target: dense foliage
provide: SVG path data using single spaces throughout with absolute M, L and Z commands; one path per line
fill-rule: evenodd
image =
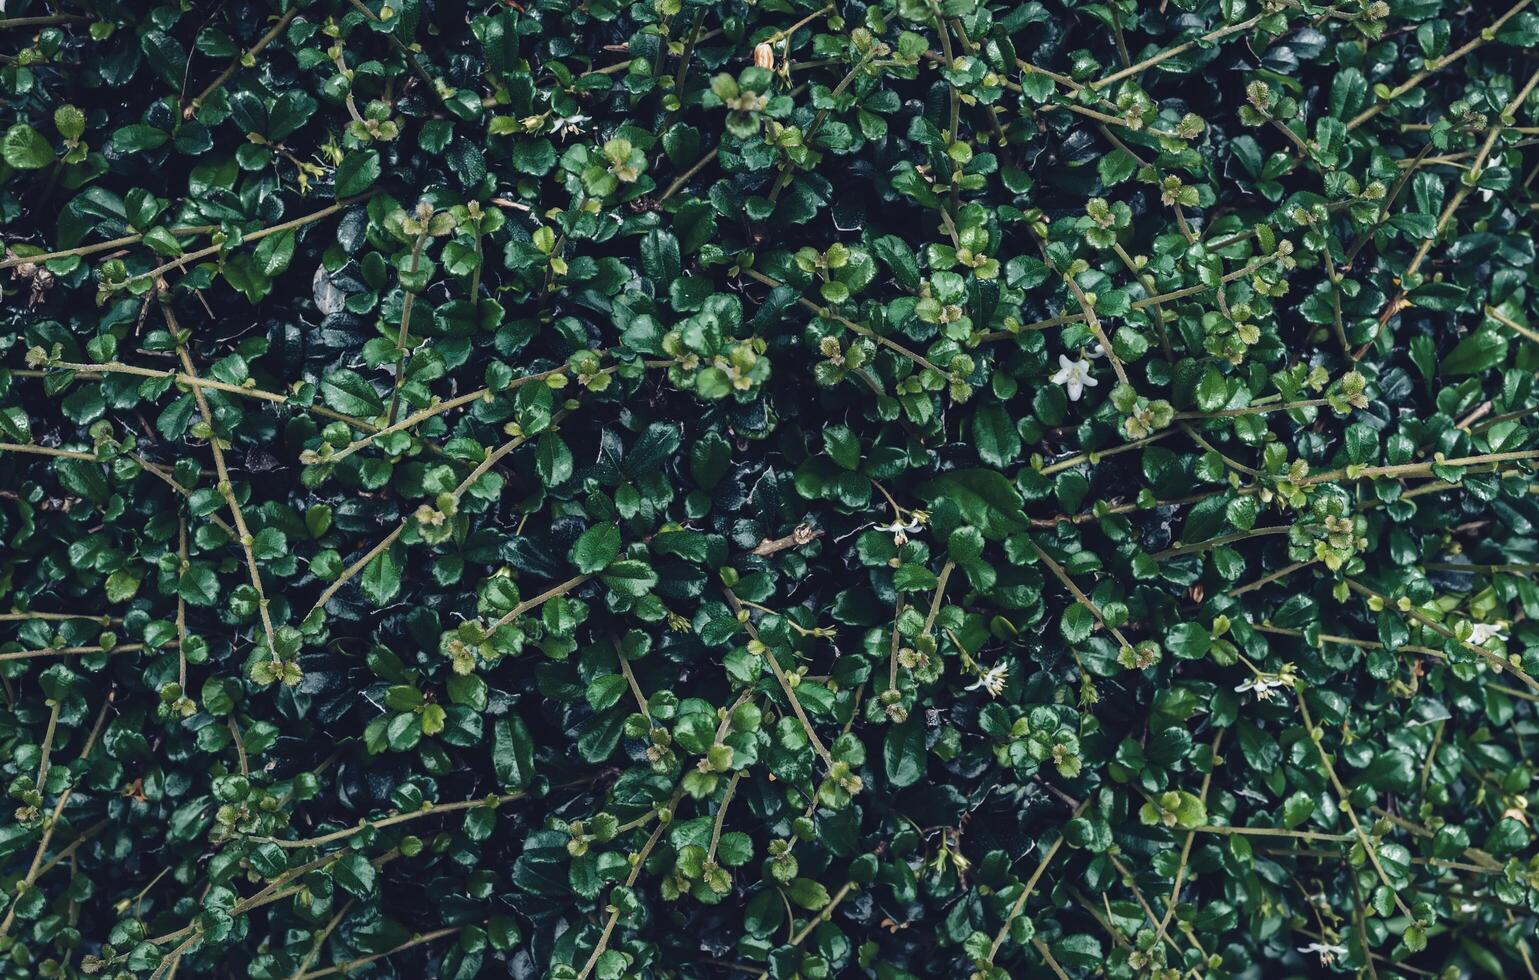
M 910 977 L 1537 976 L 1539 687 L 1535 208 L 1539 14 L 1467 0 L 848 0 L 645 0 L 292 0 L 252 3 L 9 0 L 0 23 L 0 685 L 0 757 L 11 805 L 0 825 L 0 976 L 29 977 Z

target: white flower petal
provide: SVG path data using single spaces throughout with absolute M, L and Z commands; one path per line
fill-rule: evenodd
M 1070 401 L 1078 401 L 1082 396 L 1084 388 L 1097 386 L 1098 382 L 1090 375 L 1090 362 L 1084 359 L 1072 360 L 1065 355 L 1059 354 L 1060 369 L 1051 376 L 1050 381 L 1065 386 Z
M 1480 623 L 1472 627 L 1468 642 L 1479 646 L 1494 638 L 1505 640 L 1506 635 L 1500 624 Z

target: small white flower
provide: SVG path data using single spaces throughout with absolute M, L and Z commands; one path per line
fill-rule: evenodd
M 1098 341 L 1088 354 L 1084 354 L 1084 356 L 1093 359 L 1098 359 L 1105 356 L 1105 350 L 1103 345 Z
M 1266 701 L 1274 697 L 1277 690 L 1284 689 L 1293 690 L 1293 677 L 1282 675 L 1262 674 L 1253 676 L 1235 688 L 1236 692 L 1242 693 L 1254 691 L 1258 700 Z
M 1507 635 L 1500 623 L 1481 623 L 1473 626 L 1468 639 L 1469 644 L 1482 645 L 1492 639 L 1507 640 Z
M 1272 697 L 1271 686 L 1265 679 L 1258 676 L 1249 678 L 1234 689 L 1237 693 L 1245 693 L 1253 691 L 1256 693 L 1258 700 L 1268 700 Z
M 1054 383 L 1065 386 L 1070 401 L 1079 401 L 1085 387 L 1097 387 L 1098 381 L 1090 375 L 1088 359 L 1071 360 L 1065 355 L 1059 354 L 1060 369 L 1049 379 Z
M 965 690 L 983 689 L 992 697 L 997 697 L 1003 690 L 1008 678 L 1008 664 L 1001 662 L 983 672 L 976 681 L 966 687 Z
M 916 518 L 907 522 L 896 520 L 888 524 L 881 524 L 873 526 L 875 530 L 892 533 L 896 544 L 901 546 L 907 542 L 908 536 L 921 530 L 925 522 Z
M 591 118 L 578 113 L 568 116 L 561 116 L 554 119 L 552 134 L 558 137 L 566 135 L 580 135 L 583 131 L 583 124 L 589 122 Z
M 1342 946 L 1314 942 L 1303 947 L 1299 947 L 1298 952 L 1306 954 L 1314 953 L 1319 955 L 1322 965 L 1330 965 L 1337 956 L 1344 956 L 1348 950 Z
M 1243 693 L 1253 691 L 1259 700 L 1266 701 L 1274 697 L 1276 692 L 1280 690 L 1294 691 L 1297 679 L 1295 665 L 1290 662 L 1283 665 L 1277 672 L 1257 671 L 1253 668 L 1253 675 L 1235 688 L 1236 692 Z

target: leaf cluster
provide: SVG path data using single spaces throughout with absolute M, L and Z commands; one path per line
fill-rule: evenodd
M 1436 0 L 729 0 L 283 0 L 270 4 L 10 0 L 0 18 L 0 766 L 13 807 L 0 822 L 0 977 L 380 976 L 903 978 L 1534 975 L 1539 914 L 1534 757 L 1539 730 L 1539 389 L 1534 235 L 1539 13 L 1519 3 Z

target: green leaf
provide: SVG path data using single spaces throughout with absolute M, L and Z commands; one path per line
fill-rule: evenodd
M 933 505 L 942 500 L 955 505 L 967 521 L 982 530 L 988 538 L 999 540 L 1026 527 L 1023 501 L 1018 491 L 1003 475 L 993 470 L 969 469 L 944 474 L 921 485 L 918 489 L 919 495 Z
M 1008 287 L 1014 289 L 1033 289 L 1048 281 L 1052 273 L 1041 260 L 1031 256 L 1022 255 L 1011 258 L 1005 265 L 1005 282 Z
M 519 58 L 519 48 L 517 28 L 518 15 L 512 11 L 505 11 L 488 18 L 482 36 L 483 51 L 490 70 L 500 76 L 505 76 L 516 70 Z
M 170 140 L 170 135 L 163 130 L 144 124 L 131 124 L 115 130 L 110 139 L 110 145 L 115 152 L 121 155 L 129 155 L 159 148 Z
M 22 409 L 18 407 L 13 406 L 0 409 L 0 435 L 4 436 L 6 441 L 24 444 L 32 442 L 32 433 L 30 419 Z
M 1110 188 L 1123 182 L 1133 175 L 1137 168 L 1137 162 L 1130 153 L 1118 147 L 1103 155 L 1097 165 L 1097 173 L 1103 187 Z
M 693 480 L 703 489 L 708 490 L 715 487 L 726 474 L 730 464 L 732 449 L 730 443 L 717 432 L 711 431 L 690 447 L 690 473 Z
M 601 711 L 613 706 L 626 695 L 628 685 L 624 677 L 618 674 L 607 674 L 596 678 L 588 684 L 585 694 L 588 705 L 596 711 Z
M 1487 836 L 1483 844 L 1482 849 L 1498 857 L 1504 857 L 1518 853 L 1528 846 L 1532 837 L 1527 827 L 1517 819 L 1507 816 L 1498 821 Z
M 220 597 L 218 577 L 211 568 L 204 565 L 192 565 L 182 572 L 178 586 L 178 595 L 188 603 L 197 606 L 213 606 Z
M 878 258 L 891 269 L 895 279 L 902 288 L 909 290 L 917 290 L 921 284 L 917 259 L 911 247 L 899 237 L 895 235 L 885 235 L 872 242 L 872 246 Z
M 127 569 L 119 569 L 108 576 L 106 584 L 106 593 L 108 602 L 116 604 L 129 601 L 137 592 L 140 586 L 140 579 Z
M 1212 641 L 1210 631 L 1195 623 L 1180 623 L 1167 632 L 1166 647 L 1176 656 L 1183 659 L 1200 659 L 1208 654 Z
M 495 774 L 502 785 L 521 790 L 529 785 L 535 774 L 533 759 L 534 745 L 529 729 L 516 713 L 512 713 L 497 720 L 493 727 L 492 761 Z
M 359 578 L 360 586 L 364 594 L 375 607 L 383 607 L 396 597 L 400 590 L 402 581 L 402 573 L 393 556 L 391 548 L 386 548 L 371 560 L 364 568 Z
M 1368 93 L 1368 84 L 1361 70 L 1356 67 L 1345 67 L 1337 72 L 1331 86 L 1329 98 L 1329 104 L 1331 115 L 1338 119 L 1348 119 L 1357 113 L 1365 104 Z
M 256 257 L 250 254 L 244 253 L 230 257 L 221 267 L 221 274 L 231 286 L 245 295 L 248 301 L 255 302 L 266 296 L 272 288 L 272 282 L 268 275 L 262 270 Z
M 1453 311 L 1462 305 L 1468 293 L 1467 289 L 1452 283 L 1442 282 L 1434 282 L 1419 287 L 1408 294 L 1409 300 L 1420 308 L 1442 312 Z
M 40 169 L 53 163 L 55 155 L 52 145 L 37 131 L 25 123 L 19 123 L 9 128 L 0 144 L 0 155 L 9 166 L 26 170 Z
M 356 196 L 371 188 L 381 175 L 381 167 L 378 153 L 371 149 L 351 151 L 337 167 L 334 180 L 335 196 L 340 199 Z
M 981 405 L 975 412 L 973 422 L 973 437 L 980 459 L 993 466 L 1003 468 L 1015 460 L 1020 454 L 1023 444 L 1013 421 L 1001 405 Z
M 622 543 L 619 528 L 612 524 L 600 524 L 589 528 L 580 535 L 569 551 L 569 558 L 581 573 L 593 573 L 601 571 L 612 564 L 619 555 Z
M 345 368 L 327 372 L 322 378 L 320 387 L 323 399 L 330 408 L 348 415 L 371 417 L 383 414 L 385 410 L 384 402 L 370 383 L 356 372 Z
M 1197 386 L 1195 394 L 1198 409 L 1203 412 L 1216 412 L 1224 407 L 1228 399 L 1228 385 L 1223 375 L 1215 368 L 1210 365 L 1204 373 Z
M 861 448 L 859 438 L 847 426 L 832 426 L 825 429 L 822 434 L 825 452 L 842 468 L 853 471 L 859 468 L 861 460 Z
M 798 878 L 790 883 L 785 891 L 794 904 L 809 911 L 818 911 L 827 906 L 832 897 L 824 886 L 815 880 L 806 878 Z
M 1094 613 L 1083 603 L 1076 602 L 1065 609 L 1060 622 L 1060 628 L 1065 640 L 1071 644 L 1083 643 L 1093 632 L 1097 623 Z
M 653 229 L 643 237 L 640 250 L 643 274 L 654 280 L 670 283 L 679 277 L 682 266 L 679 243 L 677 239 L 672 233 L 659 229 Z
M 888 780 L 894 787 L 905 787 L 913 785 L 925 774 L 926 756 L 923 727 L 917 723 L 912 722 L 907 724 L 890 728 L 883 741 L 883 756 L 885 772 Z
M 718 852 L 718 860 L 724 867 L 740 867 L 747 864 L 753 859 L 754 849 L 753 839 L 749 834 L 741 832 L 728 832 L 721 835 Z
M 548 486 L 557 486 L 570 479 L 574 471 L 574 460 L 566 442 L 554 432 L 546 432 L 541 435 L 536 447 L 536 466 L 542 481 Z
M 83 112 L 78 108 L 72 105 L 65 104 L 57 107 L 54 111 L 54 123 L 61 136 L 68 140 L 77 140 L 84 134 L 86 121 Z
M 609 588 L 619 594 L 633 598 L 639 598 L 656 586 L 658 582 L 657 574 L 648 563 L 637 560 L 621 560 L 610 563 L 600 576 L 600 580 Z
M 1301 789 L 1282 802 L 1282 825 L 1292 828 L 1303 825 L 1314 813 L 1314 798 Z
M 1485 371 L 1505 361 L 1508 349 L 1508 341 L 1505 336 L 1488 327 L 1483 327 L 1464 337 L 1444 358 L 1439 366 L 1439 374 L 1451 377 L 1475 374 Z
M 377 880 L 377 870 L 365 855 L 359 852 L 351 852 L 346 854 L 331 867 L 332 879 L 343 891 L 357 899 L 366 899 L 372 894 Z

